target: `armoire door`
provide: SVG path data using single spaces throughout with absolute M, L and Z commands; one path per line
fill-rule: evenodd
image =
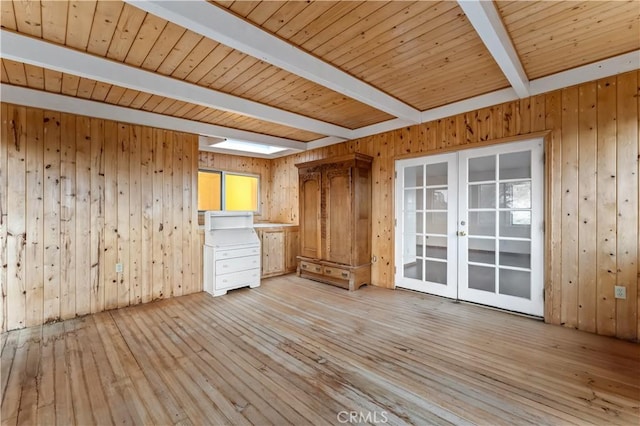
M 323 182 L 325 194 L 325 202 L 323 214 L 326 217 L 324 237 L 324 246 L 325 254 L 324 259 L 334 262 L 350 265 L 352 261 L 352 235 L 353 231 L 352 226 L 352 195 L 351 168 L 332 168 L 325 171 L 323 177 Z
M 316 258 L 321 258 L 321 176 L 320 172 L 308 172 L 300 175 L 299 181 L 300 189 L 300 223 L 306 224 L 301 228 L 300 237 L 300 255 L 305 257 Z
M 543 140 L 528 141 L 464 150 L 458 152 L 396 161 L 396 185 L 395 282 L 397 286 L 446 297 L 469 301 L 538 316 L 543 316 L 544 246 L 543 215 L 544 211 Z

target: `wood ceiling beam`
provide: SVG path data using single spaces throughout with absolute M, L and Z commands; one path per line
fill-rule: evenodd
M 176 24 L 256 58 L 276 66 L 311 81 L 406 121 L 418 123 L 420 119 L 420 111 L 366 83 L 289 43 L 234 15 L 226 9 L 212 5 L 203 0 L 189 2 L 188 8 L 180 1 L 142 0 L 123 0 L 128 3 L 147 12 Z
M 2 102 L 31 107 L 51 110 L 98 118 L 147 126 L 164 129 L 217 137 L 236 139 L 263 144 L 285 147 L 289 149 L 300 151 L 307 149 L 307 143 L 299 141 L 215 125 L 124 107 L 52 93 L 1 83 Z
M 511 85 L 520 98 L 525 98 L 530 96 L 529 80 L 498 12 L 492 0 L 458 0 L 458 3 L 481 39 L 489 51 Z
M 534 80 L 530 82 L 531 97 L 568 87 L 640 69 L 640 49 L 628 53 Z M 430 122 L 500 104 L 514 101 L 520 98 L 512 86 L 488 93 L 427 110 L 422 111 L 421 123 Z M 354 130 L 354 137 L 361 138 L 405 127 L 411 124 L 399 119 L 394 119 L 359 128 Z M 341 142 L 326 138 L 308 142 L 308 149 L 324 147 Z
M 44 108 L 114 120 L 213 136 L 232 138 L 302 150 L 318 148 L 344 142 L 344 138 L 330 136 L 307 143 L 187 120 L 91 101 L 3 84 L 1 84 L 2 101 L 22 105 Z M 532 96 L 599 79 L 640 69 L 640 49 L 628 53 L 531 81 Z M 421 122 L 433 121 L 519 99 L 512 87 L 496 91 L 431 109 L 422 112 Z M 352 139 L 365 137 L 401 128 L 411 124 L 399 119 L 394 119 L 353 130 Z
M 533 96 L 567 87 L 568 87 L 627 72 L 640 69 L 640 50 L 636 50 L 631 52 L 571 69 L 554 74 L 531 81 L 530 86 L 531 96 Z
M 348 139 L 360 138 L 404 127 L 413 123 L 398 119 L 394 119 L 349 131 L 349 137 L 328 136 L 308 143 L 209 124 L 92 101 L 5 84 L 1 84 L 2 101 L 22 105 L 48 109 L 77 114 L 198 134 L 246 140 L 252 142 L 281 146 L 297 150 L 306 150 L 336 144 Z M 532 96 L 623 73 L 640 69 L 640 49 L 628 53 L 531 81 L 530 88 Z M 420 122 L 428 122 L 518 99 L 518 95 L 512 87 L 496 91 L 421 112 Z M 2 30 L 2 50 L 0 56 L 16 60 L 21 59 L 5 55 L 6 31 Z M 291 152 L 284 152 L 273 157 L 287 155 Z M 88 57 L 92 56 L 81 52 L 75 52 Z M 35 62 L 34 65 L 44 66 Z M 192 102 L 188 97 L 185 101 Z
M 0 55 L 4 58 L 127 88 L 216 109 L 228 111 L 290 127 L 330 136 L 335 136 L 348 139 L 352 137 L 352 130 L 329 123 L 304 116 L 172 78 L 76 50 L 1 29 Z

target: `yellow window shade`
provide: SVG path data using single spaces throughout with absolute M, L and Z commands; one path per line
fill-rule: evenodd
M 221 173 L 217 172 L 199 171 L 198 174 L 198 210 L 202 211 L 209 210 L 221 210 Z
M 241 175 L 225 174 L 225 209 L 235 211 L 258 211 L 258 177 Z

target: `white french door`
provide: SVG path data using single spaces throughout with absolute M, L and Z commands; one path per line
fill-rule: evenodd
M 457 180 L 456 153 L 397 161 L 396 166 L 397 183 L 396 196 L 396 285 L 441 296 L 453 298 L 457 298 L 457 247 L 455 240 L 451 236 L 457 233 Z
M 396 161 L 396 272 L 395 281 L 397 286 L 446 297 L 474 302 L 538 316 L 543 316 L 543 237 L 544 187 L 543 140 L 528 141 L 466 150 L 452 153 Z

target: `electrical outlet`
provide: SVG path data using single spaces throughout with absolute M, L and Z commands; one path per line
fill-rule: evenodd
M 115 267 L 116 273 L 122 273 L 123 271 L 123 264 L 121 263 L 116 263 L 116 265 Z
M 615 286 L 614 288 L 615 298 L 618 299 L 626 299 L 626 287 L 622 286 Z

